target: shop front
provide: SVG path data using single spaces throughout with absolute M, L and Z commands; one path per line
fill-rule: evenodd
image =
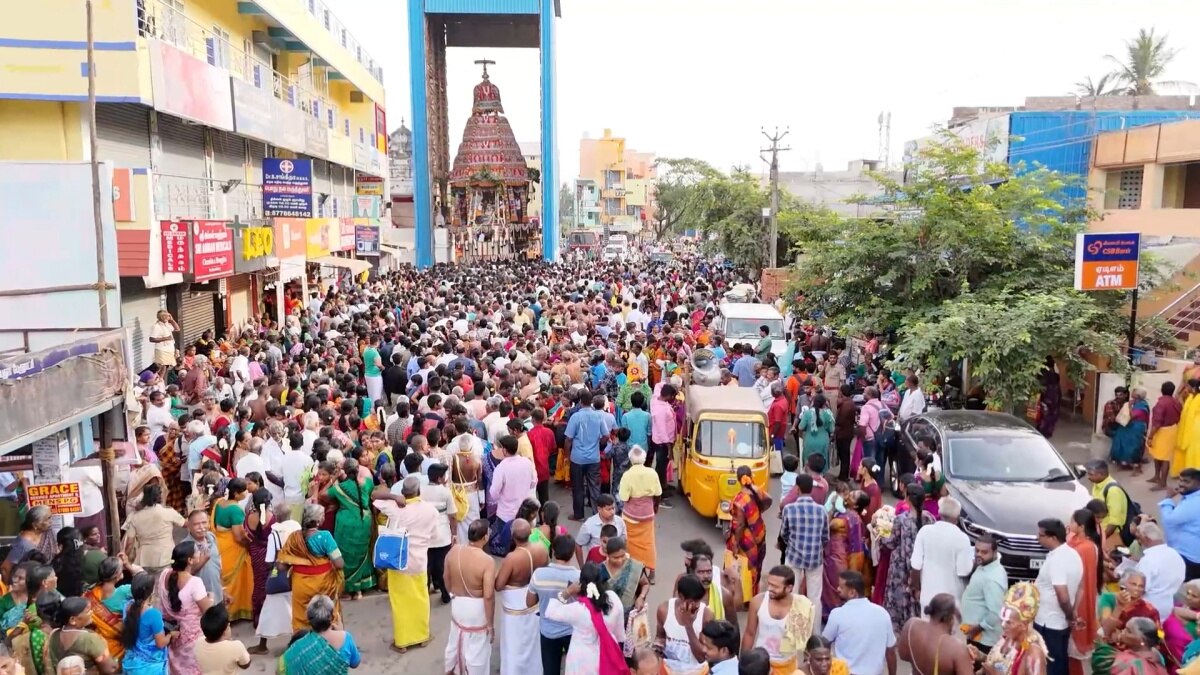
M 277 280 L 278 260 L 276 255 L 275 230 L 273 226 L 246 225 L 235 223 L 232 228 L 233 240 L 234 274 L 227 283 L 226 310 L 230 325 L 237 328 L 245 325 L 250 318 L 259 315 L 264 288 Z
M 273 222 L 278 269 L 278 278 L 273 285 L 274 297 L 269 314 L 277 317 L 280 324 L 284 323 L 287 315 L 294 309 L 302 307 L 308 295 L 306 278 L 307 244 L 306 220 L 296 218 L 274 218 Z M 272 295 L 264 294 L 264 303 Z
M 171 253 L 164 261 L 164 272 L 181 273 L 185 283 L 175 287 L 175 292 L 168 296 L 168 307 L 180 325 L 179 337 L 181 350 L 194 343 L 206 330 L 212 330 L 218 336 L 226 332 L 230 324 L 225 299 L 229 294 L 228 278 L 234 274 L 233 233 L 227 221 L 207 220 L 163 221 L 162 226 L 164 235 L 170 234 L 170 243 L 164 243 L 164 249 L 170 247 Z

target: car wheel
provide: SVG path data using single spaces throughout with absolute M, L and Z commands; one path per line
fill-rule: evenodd
M 901 473 L 895 459 L 891 458 L 887 460 L 888 482 L 889 488 L 893 496 L 898 499 L 903 496 L 901 490 L 900 479 Z

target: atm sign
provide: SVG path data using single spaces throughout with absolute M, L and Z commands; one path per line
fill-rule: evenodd
M 1075 288 L 1082 291 L 1131 290 L 1137 288 L 1139 275 L 1140 243 L 1140 233 L 1082 233 L 1077 235 L 1075 267 Z

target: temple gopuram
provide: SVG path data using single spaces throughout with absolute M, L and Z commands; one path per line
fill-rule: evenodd
M 538 217 L 528 211 L 531 177 L 509 122 L 504 115 L 498 87 L 490 82 L 487 67 L 492 61 L 475 61 L 483 66 L 482 81 L 474 87 L 472 113 L 467 121 L 450 176 L 449 228 L 452 246 L 459 261 L 538 257 L 541 250 L 541 227 L 530 220 Z

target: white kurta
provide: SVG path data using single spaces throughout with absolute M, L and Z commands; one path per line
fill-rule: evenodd
M 974 549 L 967 535 L 955 525 L 944 520 L 921 528 L 916 537 L 911 558 L 911 567 L 921 573 L 921 608 L 926 607 L 934 596 L 941 593 L 951 594 L 958 603 L 961 599 L 964 588 L 963 577 L 969 575 L 973 567 Z

